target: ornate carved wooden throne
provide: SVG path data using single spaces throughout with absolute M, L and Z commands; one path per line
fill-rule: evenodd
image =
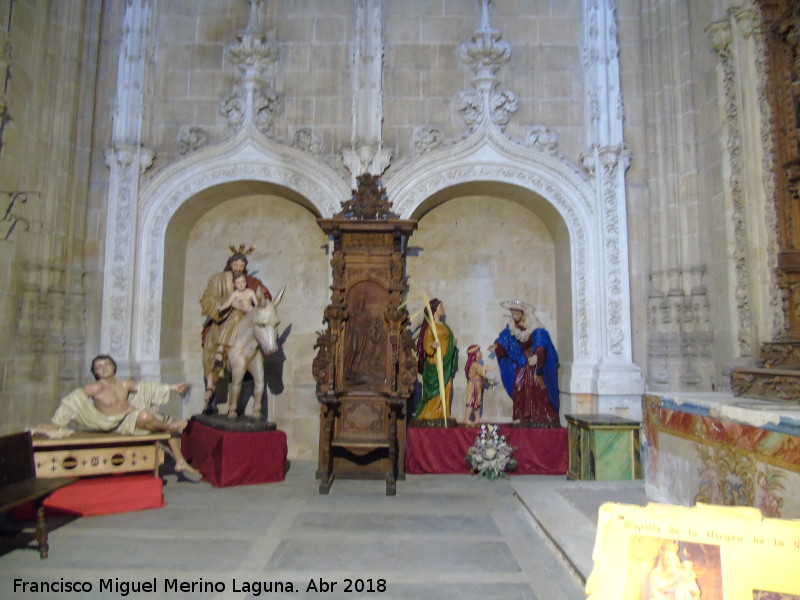
M 386 495 L 395 495 L 397 477 L 402 478 L 405 443 L 405 409 L 416 380 L 416 359 L 407 310 L 401 305 L 406 287 L 405 268 L 405 242 L 416 227 L 416 221 L 400 220 L 389 212 L 391 206 L 377 176 L 366 174 L 358 177 L 358 188 L 351 199 L 342 203 L 342 211 L 331 219 L 318 219 L 321 228 L 333 239 L 331 302 L 323 315 L 328 328 L 318 334 L 313 370 L 321 407 L 318 476 L 321 480 L 319 492 L 327 495 L 335 477 L 365 479 L 386 478 Z

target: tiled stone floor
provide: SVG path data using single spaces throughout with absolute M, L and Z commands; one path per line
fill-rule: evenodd
M 50 558 L 41 561 L 33 546 L 13 548 L 0 556 L 0 598 L 317 598 L 555 600 L 583 599 L 583 581 L 590 570 L 597 507 L 605 500 L 639 503 L 645 501 L 642 482 L 570 482 L 559 476 L 521 476 L 499 481 L 456 475 L 409 476 L 398 484 L 396 497 L 386 497 L 384 482 L 336 480 L 328 496 L 319 495 L 312 462 L 293 462 L 284 483 L 217 489 L 203 483 L 182 482 L 167 474 L 164 492 L 168 505 L 162 509 L 76 519 L 55 527 L 50 536 Z M 14 588 L 14 579 L 26 582 L 76 581 L 91 585 L 92 591 L 77 593 L 33 593 Z M 266 591 L 270 582 L 281 582 L 284 592 Z M 128 591 L 136 584 L 155 586 L 137 593 Z M 178 585 L 194 586 L 194 592 L 181 592 Z M 100 589 L 102 581 L 111 583 L 111 589 Z M 290 582 L 295 591 L 285 591 Z

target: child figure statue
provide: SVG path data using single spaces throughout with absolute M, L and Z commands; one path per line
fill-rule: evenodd
M 467 360 L 465 368 L 465 374 L 467 378 L 467 387 L 465 400 L 466 404 L 466 408 L 464 420 L 465 424 L 478 424 L 481 420 L 481 409 L 482 405 L 484 384 L 487 372 L 494 368 L 485 366 L 481 362 L 483 357 L 479 345 L 471 345 L 467 350 Z
M 256 293 L 251 289 L 247 288 L 247 281 L 245 273 L 238 273 L 233 276 L 234 290 L 225 302 L 217 306 L 218 313 L 223 314 L 228 310 L 228 316 L 220 329 L 215 365 L 222 371 L 228 350 L 235 344 L 240 322 L 245 315 L 249 314 L 258 303 Z

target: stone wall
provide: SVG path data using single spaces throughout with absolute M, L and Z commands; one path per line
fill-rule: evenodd
M 48 418 L 59 396 L 84 379 L 85 313 L 83 250 L 87 190 L 92 152 L 92 109 L 99 48 L 98 33 L 101 13 L 99 3 L 70 0 L 62 2 L 15 1 L 0 2 L 0 72 L 2 95 L 0 106 L 0 212 L 3 216 L 0 231 L 0 407 L 3 431 L 17 430 Z
M 422 126 L 438 129 L 444 139 L 457 137 L 464 131 L 464 122 L 454 109 L 457 93 L 470 88 L 470 74 L 458 58 L 458 46 L 470 39 L 476 29 L 477 2 L 447 2 L 442 0 L 418 3 L 417 10 L 409 11 L 402 2 L 388 2 L 385 9 L 386 63 L 384 78 L 386 95 L 385 106 L 384 138 L 400 160 L 415 151 L 415 133 Z M 515 3 L 493 3 L 491 7 L 491 25 L 512 48 L 507 64 L 498 73 L 499 89 L 512 91 L 518 101 L 516 116 L 507 125 L 508 134 L 523 139 L 530 125 L 546 125 L 554 129 L 562 141 L 561 150 L 575 161 L 585 149 L 584 92 L 579 45 L 581 38 L 581 3 L 576 1 L 530 2 L 522 12 Z
M 647 339 L 647 367 L 650 390 L 727 390 L 730 367 L 756 362 L 759 344 L 773 339 L 782 329 L 781 302 L 775 276 L 777 257 L 775 208 L 770 199 L 775 191 L 771 173 L 773 159 L 769 129 L 769 111 L 764 93 L 763 37 L 758 32 L 759 14 L 751 2 L 686 3 L 682 0 L 645 0 L 642 4 L 642 28 L 644 108 L 647 119 L 647 156 L 649 273 Z
M 352 142 L 353 118 L 352 62 L 356 15 L 351 0 L 303 0 L 296 2 L 271 1 L 261 6 L 260 26 L 273 52 L 264 76 L 265 88 L 274 91 L 278 99 L 265 134 L 291 145 L 300 131 L 313 130 L 324 159 L 341 169 L 337 153 Z M 185 0 L 160 1 L 154 24 L 153 72 L 148 83 L 148 107 L 145 142 L 159 151 L 154 166 L 164 165 L 184 154 L 230 135 L 230 128 L 221 110 L 235 83 L 236 70 L 225 50 L 248 24 L 248 7 L 246 2 L 211 3 L 198 12 L 196 4 Z M 444 138 L 456 138 L 464 131 L 464 122 L 452 105 L 458 92 L 470 88 L 470 74 L 458 60 L 458 46 L 473 36 L 479 15 L 477 3 L 433 0 L 416 4 L 413 12 L 402 2 L 384 2 L 385 62 L 383 72 L 383 143 L 398 161 L 416 152 L 414 134 L 419 127 L 435 127 Z M 492 25 L 513 48 L 506 68 L 499 77 L 501 86 L 518 97 L 517 118 L 507 126 L 510 135 L 522 139 L 530 125 L 549 125 L 561 136 L 563 152 L 577 162 L 584 147 L 584 95 L 579 45 L 581 33 L 581 6 L 578 1 L 532 3 L 522 15 L 513 2 L 492 4 Z
M 248 2 L 204 3 L 202 12 L 192 0 L 169 0 L 158 4 L 158 15 L 154 22 L 156 49 L 147 139 L 160 152 L 156 164 L 165 164 L 188 152 L 228 136 L 232 128 L 224 114 L 225 104 L 235 89 L 237 68 L 225 50 L 248 25 Z M 262 4 L 258 26 L 273 48 L 263 80 L 264 88 L 276 94 L 276 103 L 269 108 L 270 120 L 263 130 L 268 136 L 290 144 L 298 130 L 311 127 L 320 138 L 322 154 L 333 155 L 348 142 L 350 131 L 350 46 L 353 34 L 353 3 L 348 0 L 315 1 L 303 0 L 299 2 L 270 2 Z

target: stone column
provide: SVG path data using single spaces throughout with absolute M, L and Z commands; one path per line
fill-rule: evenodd
M 101 349 L 111 354 L 123 365 L 136 358 L 132 355 L 133 339 L 136 324 L 132 322 L 135 281 L 135 266 L 138 229 L 138 200 L 142 174 L 152 163 L 156 153 L 144 146 L 142 138 L 145 118 L 145 103 L 152 57 L 152 0 L 131 0 L 126 6 L 118 69 L 115 107 L 113 116 L 111 148 L 105 154 L 110 173 L 106 234 L 101 331 Z
M 760 55 L 760 46 L 755 38 L 757 13 L 753 9 L 730 8 L 728 19 L 712 23 L 707 30 L 718 59 L 718 81 L 720 112 L 724 120 L 723 135 L 727 179 L 723 186 L 725 196 L 732 254 L 729 258 L 731 266 L 733 287 L 731 296 L 735 298 L 736 356 L 746 360 L 758 354 L 759 343 L 773 338 L 781 329 L 780 298 L 775 272 L 777 265 L 776 212 L 771 196 L 774 189 L 774 181 L 768 165 L 772 163 L 769 129 L 766 125 L 769 111 L 764 98 L 763 62 Z
M 710 363 L 710 331 L 707 323 L 701 324 L 695 311 L 707 303 L 706 289 L 702 282 L 695 284 L 696 274 L 703 274 L 706 269 L 701 249 L 700 193 L 698 181 L 696 110 L 690 89 L 693 81 L 689 13 L 686 0 L 643 0 L 642 15 L 644 55 L 650 59 L 644 63 L 645 96 L 649 117 L 647 127 L 650 143 L 647 156 L 648 182 L 651 203 L 650 240 L 651 244 L 649 305 L 653 324 L 648 333 L 648 382 L 652 389 L 697 389 L 710 390 L 716 377 Z
M 584 1 L 584 68 L 586 88 L 588 96 L 586 120 L 588 148 L 581 157 L 584 167 L 593 178 L 598 219 L 597 224 L 598 253 L 602 258 L 597 265 L 604 271 L 597 279 L 605 283 L 599 290 L 599 303 L 604 306 L 602 322 L 598 323 L 600 330 L 599 360 L 594 369 L 594 384 L 602 406 L 595 407 L 604 412 L 617 412 L 637 405 L 643 388 L 640 371 L 632 362 L 630 294 L 627 235 L 627 217 L 625 175 L 630 159 L 623 137 L 624 106 L 621 93 L 615 4 L 612 0 Z

